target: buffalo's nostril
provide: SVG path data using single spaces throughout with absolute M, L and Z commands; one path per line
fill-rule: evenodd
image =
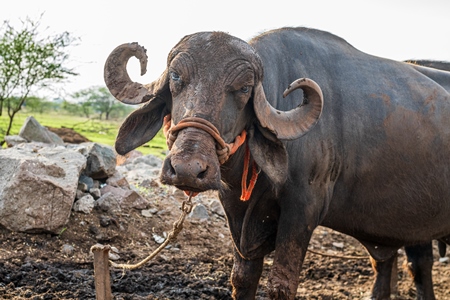
M 172 175 L 176 175 L 176 172 L 173 166 L 171 161 L 170 160 L 166 160 L 167 162 L 166 167 L 167 165 L 168 171 L 168 173 Z
M 189 159 L 185 156 L 175 156 L 169 155 L 164 162 L 160 178 L 162 183 L 172 185 L 184 190 L 196 190 L 194 191 L 217 190 L 220 186 L 220 176 L 217 176 L 219 172 L 215 171 L 218 166 L 214 165 L 214 160 L 212 165 L 202 157 L 200 158 L 193 158 Z
M 208 168 L 207 166 L 205 170 L 198 173 L 197 178 L 200 179 L 204 179 L 206 177 Z
M 179 179 L 183 181 L 187 181 L 206 178 L 207 174 L 208 167 L 205 163 L 197 161 L 183 162 L 176 162 L 176 164 L 173 160 L 169 167 L 169 172 L 170 172 Z

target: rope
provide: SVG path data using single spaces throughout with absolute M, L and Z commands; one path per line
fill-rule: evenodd
M 249 185 L 247 187 L 248 164 L 249 166 L 250 156 L 250 152 L 248 147 L 247 145 L 246 149 L 244 161 L 244 166 L 241 184 L 241 188 L 242 190 L 240 200 L 244 201 L 248 201 L 250 198 L 255 185 L 257 180 L 258 174 L 256 163 L 253 160 L 252 169 L 252 177 L 251 177 Z
M 245 143 L 247 134 L 245 130 L 242 131 L 240 135 L 238 135 L 232 143 L 226 143 L 222 138 L 217 128 L 210 122 L 202 118 L 194 117 L 188 117 L 181 120 L 177 125 L 173 125 L 171 119 L 171 115 L 169 114 L 164 117 L 163 132 L 166 137 L 166 140 L 169 150 L 171 149 L 179 131 L 184 128 L 193 127 L 201 129 L 208 133 L 216 140 L 219 147 L 216 150 L 220 164 L 224 164 L 230 156 L 234 154 L 240 146 Z M 243 173 L 241 183 L 241 195 L 240 200 L 245 201 L 249 200 L 257 180 L 259 174 L 256 163 L 253 160 L 252 167 L 252 174 L 249 185 L 247 185 L 248 170 L 251 157 L 250 156 L 250 152 L 247 144 L 244 163 Z M 184 191 L 186 195 L 192 192 Z M 195 192 L 194 196 L 198 194 Z
M 365 259 L 363 260 L 369 259 L 369 256 L 351 256 L 343 255 L 329 254 L 321 252 L 316 251 L 309 248 L 307 250 L 312 253 L 318 255 L 328 257 L 343 259 L 356 260 Z
M 186 216 L 192 211 L 193 204 L 191 200 L 193 194 L 192 192 L 189 196 L 188 200 L 183 201 L 181 209 L 182 213 L 177 221 L 173 225 L 173 229 L 168 235 L 165 241 L 153 252 L 141 261 L 135 264 L 117 264 L 111 261 L 109 261 L 112 267 L 116 268 L 120 268 L 130 270 L 135 269 L 140 267 L 152 259 L 164 249 L 171 241 L 175 240 L 178 235 L 181 231 L 183 227 L 182 226 Z
M 237 136 L 234 142 L 230 143 L 226 143 L 222 138 L 217 128 L 210 122 L 202 118 L 194 117 L 188 117 L 183 119 L 176 125 L 172 125 L 171 120 L 171 114 L 164 116 L 164 124 L 163 131 L 165 135 L 168 148 L 171 149 L 177 137 L 178 131 L 184 128 L 193 127 L 201 129 L 210 134 L 217 142 L 219 147 L 216 151 L 219 159 L 219 163 L 222 164 L 226 162 L 231 155 L 235 153 L 238 148 L 245 142 L 246 138 L 246 132 L 244 129 L 241 134 Z

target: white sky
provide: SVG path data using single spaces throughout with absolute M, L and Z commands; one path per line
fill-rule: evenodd
M 147 75 L 139 77 L 137 60 L 131 61 L 129 67 L 130 77 L 142 83 L 149 83 L 161 74 L 164 69 L 168 52 L 183 36 L 199 31 L 221 30 L 246 40 L 266 30 L 286 26 L 302 26 L 315 28 L 331 32 L 343 38 L 358 49 L 374 55 L 398 60 L 413 59 L 430 59 L 450 61 L 450 0 L 290 0 L 244 1 L 228 0 L 224 1 L 202 0 L 149 0 L 145 1 L 129 0 L 122 1 L 112 0 L 71 1 L 51 0 L 14 0 L 3 6 L 0 12 L 0 20 L 8 20 L 20 29 L 19 19 L 23 20 L 28 16 L 35 20 L 43 13 L 41 30 L 49 34 L 57 34 L 66 31 L 81 39 L 78 46 L 71 48 L 70 52 L 71 64 L 80 75 L 72 78 L 56 96 L 65 96 L 76 91 L 93 86 L 104 85 L 103 76 L 103 66 L 107 56 L 117 45 L 128 42 L 138 42 L 146 48 L 149 59 Z

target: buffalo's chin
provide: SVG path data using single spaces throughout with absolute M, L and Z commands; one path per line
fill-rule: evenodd
M 219 188 L 215 186 L 208 187 L 204 188 L 195 188 L 187 186 L 181 186 L 175 185 L 175 187 L 187 193 L 191 192 L 196 193 L 207 192 L 205 191 L 212 190 L 219 190 Z

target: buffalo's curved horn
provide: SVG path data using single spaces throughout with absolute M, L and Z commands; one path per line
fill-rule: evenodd
M 141 76 L 146 73 L 147 60 L 146 49 L 136 43 L 126 43 L 115 48 L 107 58 L 104 69 L 104 79 L 106 84 L 112 95 L 120 101 L 127 104 L 138 104 L 149 101 L 153 95 L 151 95 L 146 87 L 139 83 L 131 81 L 126 68 L 128 60 L 133 56 L 139 59 L 141 70 Z
M 289 140 L 296 139 L 307 133 L 319 120 L 323 106 L 323 95 L 321 90 L 317 83 L 310 79 L 306 78 L 300 78 L 291 83 L 287 89 L 283 92 L 283 97 L 285 97 L 295 90 L 299 88 L 303 90 L 306 102 L 289 111 L 280 111 L 271 106 L 267 101 L 263 89 L 262 84 L 257 85 L 255 89 L 254 106 L 256 115 L 262 127 L 269 129 L 273 133 L 280 139 Z

